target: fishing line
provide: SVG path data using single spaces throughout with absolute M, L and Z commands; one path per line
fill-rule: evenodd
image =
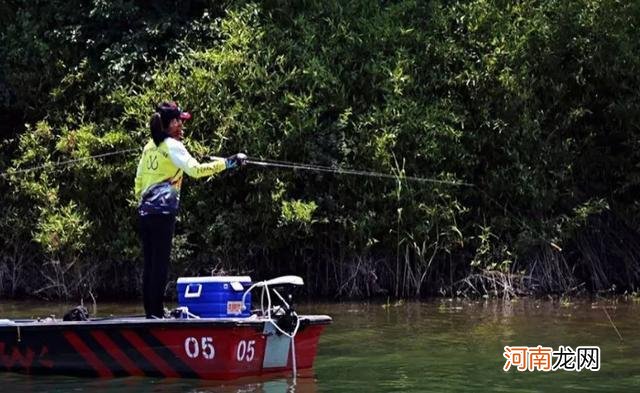
M 510 216 L 518 222 L 522 227 L 544 238 L 543 234 L 534 229 L 522 219 L 508 209 L 506 205 L 498 201 L 487 192 L 473 183 L 469 183 L 458 181 L 451 181 L 411 176 L 398 175 L 376 172 L 339 168 L 310 164 L 306 164 L 284 161 L 269 160 L 267 159 L 260 160 L 248 159 L 245 163 L 263 167 L 283 168 L 297 170 L 303 170 L 328 173 L 350 175 L 399 180 L 404 180 L 425 183 L 441 184 L 445 185 L 474 188 L 488 199 L 489 202 L 501 208 L 506 215 Z M 555 244 L 548 242 L 552 245 Z
M 623 338 L 620 333 L 610 316 L 606 309 L 606 306 L 603 306 L 602 309 L 607 317 L 609 321 L 613 327 L 618 336 L 621 342 L 622 340 L 623 342 Z
M 268 160 L 257 160 L 249 159 L 245 162 L 248 164 L 264 167 L 286 168 L 296 170 L 303 170 L 336 174 L 345 175 L 350 175 L 390 179 L 412 181 L 426 183 L 444 184 L 446 185 L 472 187 L 475 185 L 458 181 L 451 181 L 411 176 L 389 174 L 385 173 L 358 170 L 335 167 L 323 166 L 311 164 L 293 163 L 295 162 Z
M 136 148 L 129 149 L 109 152 L 95 155 L 79 158 L 56 162 L 48 162 L 44 164 L 32 167 L 21 169 L 15 169 L 17 170 L 10 169 L 6 172 L 0 173 L 0 178 L 5 178 L 11 175 L 28 173 L 34 171 L 52 167 L 58 167 L 75 164 L 84 161 L 129 153 L 140 150 Z

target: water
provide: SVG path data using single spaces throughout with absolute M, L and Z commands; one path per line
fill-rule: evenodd
M 552 392 L 556 391 L 603 392 L 640 391 L 640 302 L 604 300 L 594 302 L 583 300 L 571 302 L 521 300 L 514 302 L 437 300 L 432 302 L 389 304 L 342 303 L 338 304 L 307 304 L 299 307 L 301 312 L 331 315 L 335 319 L 321 339 L 314 370 L 299 376 L 295 382 L 290 378 L 250 379 L 223 383 L 210 381 L 133 378 L 102 380 L 57 376 L 31 376 L 0 372 L 0 386 L 11 386 L 11 392 L 238 392 L 264 392 L 273 393 L 296 392 L 480 392 Z M 600 370 L 575 372 L 562 371 L 548 372 L 504 372 L 503 346 L 532 346 L 543 345 L 557 350 L 559 346 L 599 346 L 601 350 Z M 1 302 L 0 314 L 3 318 L 45 316 L 52 313 L 60 316 L 70 305 L 49 305 L 42 303 L 13 303 Z M 97 315 L 122 314 L 140 314 L 143 310 L 137 305 L 100 304 Z M 621 336 L 621 340 L 602 308 L 608 312 Z

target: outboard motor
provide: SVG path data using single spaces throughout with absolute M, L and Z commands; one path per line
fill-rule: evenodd
M 287 300 L 279 307 L 283 312 L 272 315 L 273 318 L 280 329 L 288 334 L 292 334 L 296 328 L 298 321 L 298 317 L 295 311 L 295 305 L 293 302 L 293 294 L 297 288 L 292 285 L 280 287 L 280 291 L 286 291 L 284 296 Z M 282 334 L 279 330 L 278 335 Z
M 281 351 L 283 343 L 287 348 L 285 356 L 290 342 L 293 376 L 295 381 L 297 373 L 297 368 L 295 348 L 295 337 L 300 327 L 300 319 L 295 311 L 293 303 L 293 293 L 296 287 L 304 285 L 303 278 L 296 276 L 283 276 L 255 283 L 243 293 L 242 304 L 245 305 L 245 298 L 255 288 L 261 288 L 260 301 L 260 316 L 266 320 L 263 333 L 266 337 L 265 352 L 265 360 L 269 355 L 270 351 L 275 352 Z M 286 367 L 286 363 L 287 355 L 278 362 L 278 367 Z M 274 363 L 270 363 L 274 368 Z
M 245 292 L 245 296 L 252 290 L 256 288 L 261 288 L 262 292 L 259 297 L 254 297 L 254 300 L 259 298 L 261 305 L 260 312 L 261 316 L 270 318 L 275 325 L 278 335 L 284 334 L 290 336 L 295 335 L 299 327 L 300 322 L 293 302 L 293 296 L 296 289 L 304 284 L 303 279 L 297 276 L 284 276 L 255 283 Z

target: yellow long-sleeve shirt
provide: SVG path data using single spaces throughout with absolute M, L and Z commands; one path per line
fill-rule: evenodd
M 166 138 L 158 147 L 151 139 L 144 147 L 137 169 L 135 181 L 135 196 L 139 203 L 139 211 L 140 215 L 153 214 L 176 214 L 178 209 L 183 173 L 195 178 L 210 176 L 226 170 L 226 162 L 222 157 L 207 163 L 200 163 L 192 157 L 181 142 L 172 138 Z

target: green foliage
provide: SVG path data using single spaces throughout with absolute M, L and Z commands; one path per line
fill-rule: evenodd
M 82 252 L 89 237 L 86 231 L 92 225 L 87 216 L 77 210 L 77 206 L 72 202 L 53 211 L 48 209 L 43 211 L 42 217 L 38 223 L 34 236 L 34 240 L 40 244 L 48 254 L 57 254 L 65 252 L 70 253 L 77 253 Z
M 0 227 L 8 228 L 13 217 L 24 217 L 10 243 L 33 257 L 21 268 L 38 272 L 39 264 L 73 260 L 76 277 L 109 277 L 122 287 L 137 289 L 140 261 L 132 186 L 137 160 L 136 153 L 94 158 L 90 156 L 141 148 L 149 136 L 148 123 L 153 107 L 162 100 L 176 100 L 195 115 L 187 125 L 187 147 L 198 159 L 244 151 L 254 157 L 396 174 L 393 180 L 252 167 L 205 181 L 185 180 L 173 258 L 174 274 L 204 274 L 214 270 L 266 276 L 284 273 L 305 274 L 311 294 L 374 294 L 386 291 L 398 296 L 412 296 L 449 287 L 470 274 L 489 272 L 505 275 L 531 269 L 542 244 L 556 246 L 581 280 L 590 281 L 584 262 L 586 234 L 613 221 L 592 219 L 613 214 L 625 220 L 614 228 L 636 231 L 640 223 L 638 152 L 640 44 L 634 27 L 640 18 L 640 5 L 633 2 L 584 0 L 521 2 L 484 0 L 462 1 L 206 1 L 125 1 L 15 1 L 4 5 L 0 36 L 0 108 L 12 139 L 2 145 L 1 164 L 11 168 L 2 183 L 2 207 L 8 212 Z M 402 181 L 403 175 L 473 183 L 474 188 Z M 114 295 L 112 282 L 95 280 L 90 288 Z M 56 166 L 54 162 L 75 160 L 74 165 Z M 43 166 L 35 172 L 14 172 L 36 166 Z M 354 291 L 352 285 L 365 285 L 367 290 Z
M 513 255 L 508 249 L 507 245 L 501 243 L 499 237 L 492 233 L 490 227 L 480 227 L 481 232 L 477 237 L 479 244 L 476 249 L 474 257 L 471 263 L 471 267 L 477 267 L 481 269 L 492 270 L 497 270 L 504 273 L 509 273 L 513 260 Z
M 295 200 L 293 201 L 282 201 L 282 218 L 285 223 L 291 223 L 295 222 L 304 223 L 310 223 L 312 219 L 312 216 L 317 207 L 316 203 L 312 201 L 307 203 L 301 201 Z

